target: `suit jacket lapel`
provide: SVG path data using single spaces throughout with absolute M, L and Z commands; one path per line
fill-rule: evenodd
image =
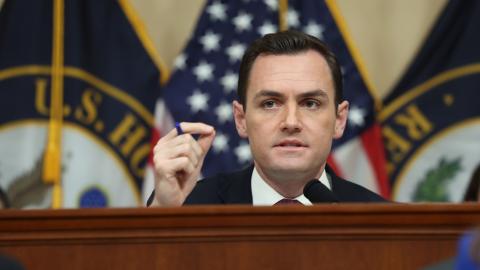
M 251 180 L 251 176 L 253 171 L 253 165 L 252 165 L 241 171 L 226 175 L 224 176 L 229 178 L 224 180 L 227 180 L 222 182 L 219 189 L 219 196 L 224 204 L 252 204 L 253 200 L 252 199 Z
M 219 188 L 219 194 L 218 194 L 222 201 L 222 203 L 229 204 L 253 204 L 251 184 L 251 178 L 253 170 L 253 164 L 245 169 L 234 173 L 225 175 L 227 179 L 223 179 L 226 181 L 222 181 Z M 345 181 L 338 177 L 328 165 L 326 165 L 325 169 L 329 176 L 331 180 L 332 190 L 335 193 L 340 192 L 341 188 L 341 181 Z

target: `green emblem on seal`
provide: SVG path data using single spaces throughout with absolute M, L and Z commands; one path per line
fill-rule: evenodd
M 461 157 L 451 161 L 447 161 L 445 158 L 441 158 L 439 162 L 437 167 L 430 169 L 422 180 L 418 184 L 413 196 L 413 201 L 445 202 L 450 201 L 447 188 L 447 183 L 454 180 L 455 176 L 461 169 Z

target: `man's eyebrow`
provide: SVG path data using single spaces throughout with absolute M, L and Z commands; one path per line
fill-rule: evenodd
M 325 90 L 319 89 L 315 89 L 317 90 L 313 90 L 302 93 L 298 95 L 299 98 L 318 97 L 328 98 L 328 96 Z M 255 94 L 254 99 L 256 98 L 263 97 L 281 97 L 285 95 L 280 92 L 272 90 L 260 90 L 259 92 Z
M 297 97 L 302 98 L 315 97 L 328 98 L 327 92 L 325 90 L 319 89 L 315 89 L 317 90 L 314 90 L 302 93 Z
M 254 99 L 261 97 L 281 97 L 284 95 L 279 92 L 272 90 L 261 90 L 255 94 Z

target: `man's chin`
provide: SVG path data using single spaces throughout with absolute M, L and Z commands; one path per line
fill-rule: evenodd
M 293 161 L 289 161 L 291 162 L 279 162 L 275 163 L 270 166 L 272 170 L 273 170 L 284 173 L 296 173 L 296 172 L 300 173 L 304 172 L 308 170 L 308 167 L 303 164 Z

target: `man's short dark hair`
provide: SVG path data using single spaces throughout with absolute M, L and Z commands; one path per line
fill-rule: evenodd
M 240 66 L 237 92 L 240 103 L 246 108 L 246 94 L 250 76 L 250 72 L 254 62 L 259 55 L 292 55 L 308 51 L 313 50 L 321 54 L 325 59 L 331 72 L 335 90 L 335 105 L 340 104 L 343 99 L 343 84 L 340 66 L 335 56 L 325 43 L 314 37 L 304 33 L 292 30 L 288 30 L 280 32 L 268 34 L 254 41 L 246 51 L 242 59 Z

